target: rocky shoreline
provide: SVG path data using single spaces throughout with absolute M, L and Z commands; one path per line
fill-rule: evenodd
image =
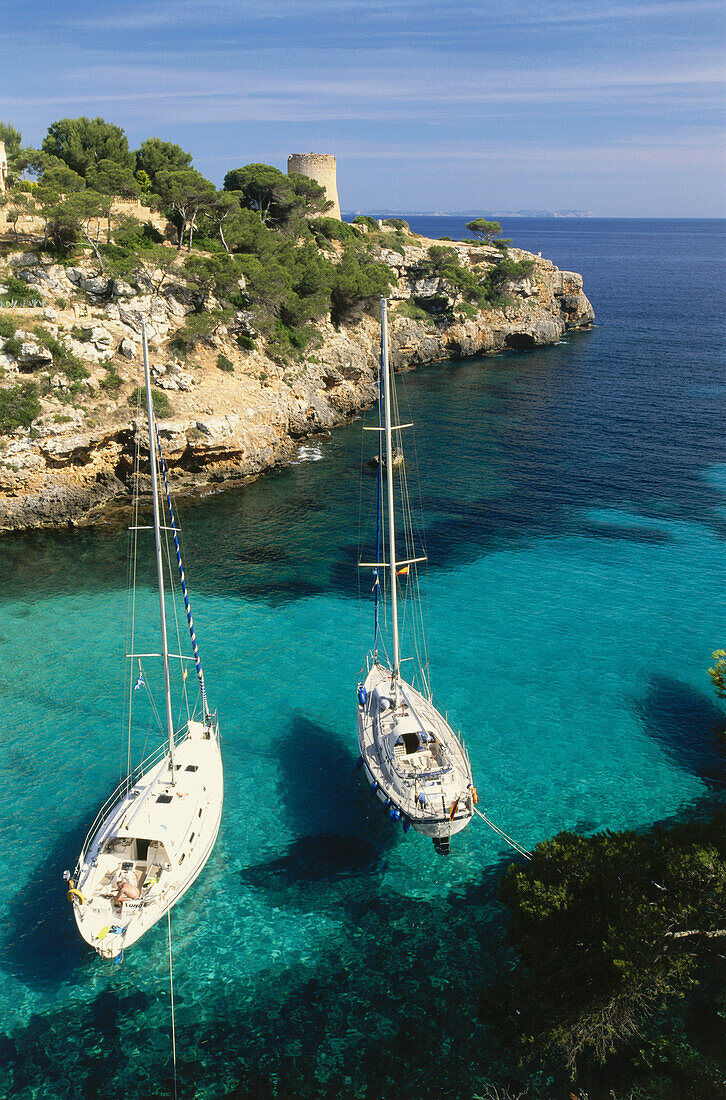
M 133 481 L 135 411 L 129 399 L 140 381 L 140 320 L 147 319 L 153 382 L 170 399 L 170 415 L 158 421 L 173 491 L 186 493 L 242 483 L 294 457 L 300 440 L 345 422 L 375 400 L 379 326 L 374 317 L 364 312 L 353 322 L 336 328 L 328 319 L 320 326 L 321 344 L 295 364 L 283 364 L 272 358 L 242 310 L 183 361 L 174 355 L 170 342 L 193 308 L 186 288 L 172 278 L 160 289 L 143 269 L 131 282 L 98 277 L 82 264 L 72 268 L 44 261 L 40 255 L 20 252 L 7 256 L 7 270 L 36 290 L 44 305 L 8 310 L 18 329 L 10 352 L 0 338 L 0 362 L 4 383 L 17 383 L 44 371 L 42 413 L 31 425 L 0 437 L 0 532 L 96 524 L 128 499 Z M 489 355 L 508 348 L 525 349 L 556 343 L 567 330 L 589 328 L 595 317 L 578 274 L 558 270 L 550 261 L 515 248 L 508 250 L 513 260 L 533 260 L 532 274 L 509 286 L 506 308 L 479 310 L 457 307 L 442 279 L 422 274 L 422 262 L 432 241 L 419 238 L 402 252 L 382 248 L 379 257 L 393 269 L 399 282 L 391 293 L 390 356 L 396 371 L 451 358 Z M 89 373 L 81 394 L 54 365 L 52 356 L 33 333 L 39 324 L 81 361 Z M 482 271 L 502 256 L 494 247 L 451 243 L 464 267 Z M 239 333 L 247 333 L 248 350 L 240 348 Z

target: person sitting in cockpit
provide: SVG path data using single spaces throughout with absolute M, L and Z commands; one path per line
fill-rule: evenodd
M 124 861 L 121 866 L 116 879 L 117 893 L 113 901 L 114 907 L 120 915 L 125 900 L 137 900 L 140 896 L 140 891 L 134 869 L 134 865 L 132 861 Z

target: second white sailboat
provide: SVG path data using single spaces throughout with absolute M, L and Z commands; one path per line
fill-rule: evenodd
M 467 751 L 443 715 L 434 706 L 425 667 L 418 667 L 419 689 L 401 676 L 398 575 L 405 575 L 411 588 L 418 566 L 426 557 L 415 552 L 411 530 L 405 533 L 406 556 L 397 557 L 395 479 L 399 476 L 403 502 L 409 501 L 405 486 L 406 472 L 400 433 L 407 425 L 393 423 L 393 413 L 396 406 L 388 355 L 387 300 L 381 299 L 381 367 L 378 429 L 379 446 L 378 465 L 377 551 L 375 561 L 358 563 L 363 568 L 372 568 L 375 620 L 374 647 L 366 658 L 367 675 L 358 685 L 358 706 L 357 710 L 359 761 L 371 791 L 390 818 L 431 838 L 438 853 L 449 854 L 451 837 L 465 828 L 472 818 L 477 797 Z M 381 581 L 387 575 L 388 581 L 391 633 L 391 653 L 386 654 L 380 623 Z M 396 450 L 393 446 L 394 432 L 397 436 Z

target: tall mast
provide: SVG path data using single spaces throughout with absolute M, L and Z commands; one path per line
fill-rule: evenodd
M 172 713 L 169 662 L 165 607 L 163 562 L 160 526 L 161 528 L 156 453 L 156 446 L 154 438 L 154 417 L 149 369 L 146 327 L 142 320 L 142 340 L 149 441 L 149 455 L 151 471 L 154 523 L 161 630 L 162 649 L 170 759 L 171 783 L 175 783 L 174 754 L 174 727 Z
M 382 365 L 384 396 L 384 417 L 386 453 L 389 553 L 391 584 L 391 603 L 393 642 L 392 678 L 394 682 L 398 679 L 400 663 L 398 621 L 397 595 L 396 558 L 393 470 L 393 459 L 391 417 L 391 387 L 388 354 L 387 309 L 387 298 L 381 297 L 381 329 Z

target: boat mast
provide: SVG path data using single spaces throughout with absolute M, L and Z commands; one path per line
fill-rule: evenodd
M 142 321 L 142 341 L 149 439 L 149 455 L 151 471 L 154 523 L 161 630 L 162 649 L 170 761 L 171 783 L 175 783 L 174 754 L 174 727 L 172 713 L 169 662 L 165 607 L 163 561 L 160 528 L 160 514 L 156 451 L 154 436 L 154 418 L 148 356 L 147 336 L 145 322 Z
M 381 593 L 379 572 L 382 550 L 383 509 L 383 408 L 384 404 L 383 381 L 383 345 L 381 345 L 381 353 L 379 358 L 378 436 L 377 498 L 376 509 L 376 549 L 375 566 L 373 570 L 374 580 L 374 662 L 378 663 L 378 648 L 380 629 L 380 603 Z
M 400 664 L 397 597 L 396 554 L 393 475 L 394 477 L 391 419 L 391 385 L 388 352 L 387 298 L 381 297 L 381 326 L 382 366 L 384 393 L 384 418 L 386 451 L 388 535 L 391 584 L 391 604 L 393 644 L 392 679 L 394 683 L 398 680 Z

